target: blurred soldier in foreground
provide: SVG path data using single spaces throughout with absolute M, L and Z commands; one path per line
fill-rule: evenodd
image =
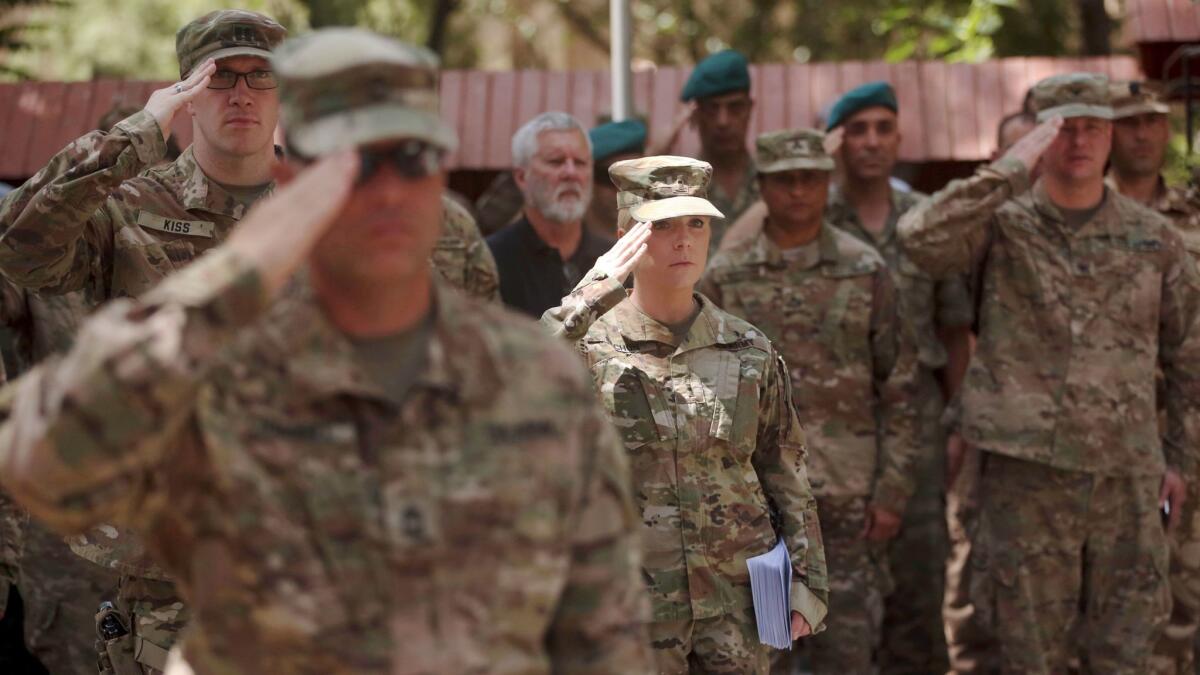
M 1103 76 L 1079 73 L 1042 79 L 1032 91 L 1040 126 L 971 179 L 955 181 L 901 220 L 902 245 L 913 261 L 938 279 L 968 271 L 978 276 L 981 289 L 979 339 L 963 389 L 960 430 L 966 441 L 982 449 L 980 529 L 977 541 L 988 597 L 973 595 L 977 611 L 989 612 L 1004 673 L 1062 673 L 1078 653 L 1082 672 L 1144 673 L 1168 613 L 1167 546 L 1160 504 L 1178 522 L 1186 491 L 1182 476 L 1194 476 L 1200 437 L 1195 421 L 1200 413 L 1200 276 L 1179 235 L 1163 217 L 1105 187 L 1103 171 L 1113 141 L 1109 85 Z M 1166 381 L 1166 434 L 1161 436 L 1155 408 L 1155 371 L 1161 366 Z M 1041 158 L 1042 176 L 1030 190 L 1029 171 Z
M 1167 185 L 1162 175 L 1170 139 L 1169 106 L 1142 82 L 1125 82 L 1115 86 L 1113 140 L 1109 185 L 1115 190 L 1165 216 L 1178 228 L 1190 253 L 1200 257 L 1200 210 L 1188 198 L 1185 189 Z M 1173 600 L 1170 619 L 1156 645 L 1152 666 L 1159 675 L 1193 675 L 1195 671 L 1194 645 L 1200 618 L 1200 518 L 1194 487 L 1180 517 L 1180 526 L 1170 533 L 1170 582 Z M 1200 485 L 1200 475 L 1188 476 L 1189 487 Z M 1159 400 L 1162 409 L 1166 401 Z
M 707 163 L 685 157 L 655 156 L 615 163 L 610 172 L 618 190 L 620 240 L 560 305 L 546 312 L 541 321 L 555 333 L 574 341 L 590 367 L 598 392 L 631 457 L 634 492 L 640 508 L 642 542 L 646 557 L 642 575 L 652 602 L 651 636 L 660 675 L 767 673 L 769 648 L 759 642 L 746 559 L 770 551 L 781 537 L 789 547 L 794 574 L 790 593 L 792 639 L 822 631 L 828 604 L 828 584 L 816 504 L 805 472 L 803 432 L 795 415 L 786 366 L 760 330 L 722 311 L 694 290 L 706 263 L 711 219 L 721 215 L 704 196 L 712 170 Z M 622 285 L 631 272 L 635 280 L 631 294 Z
M 825 135 L 813 129 L 763 133 L 756 142 L 760 192 L 768 210 L 758 236 L 717 254 L 700 288 L 719 306 L 761 328 L 789 365 L 796 408 L 809 445 L 808 466 L 820 517 L 829 570 L 830 590 L 828 630 L 810 640 L 813 672 L 869 675 L 879 643 L 888 572 L 884 543 L 897 534 L 906 502 L 915 490 L 917 457 L 913 381 L 916 358 L 913 343 L 900 321 L 893 283 L 886 262 L 871 246 L 823 221 L 834 162 L 823 147 Z M 791 673 L 790 664 L 779 663 L 775 671 Z
M 253 210 L 223 244 L 134 300 L 115 300 L 89 319 L 69 354 L 45 362 L 0 395 L 13 414 L 0 431 L 0 482 L 35 515 L 68 532 L 108 519 L 137 526 L 194 608 L 182 655 L 197 673 L 649 673 L 651 661 L 641 624 L 644 601 L 626 461 L 575 356 L 528 323 L 436 284 L 430 266 L 443 210 L 443 156 L 455 147 L 454 133 L 437 118 L 436 59 L 424 50 L 352 29 L 329 29 L 286 44 L 274 58 L 291 157 L 311 164 L 298 175 L 280 166 L 280 193 Z
M 286 31 L 269 17 L 251 12 L 224 10 L 205 15 L 180 29 L 176 42 L 182 82 L 151 95 L 145 109 L 117 123 L 111 131 L 90 133 L 61 150 L 40 173 L 7 198 L 0 210 L 0 268 L 7 277 L 27 288 L 47 295 L 83 291 L 96 300 L 141 294 L 171 272 L 218 244 L 253 202 L 272 189 L 270 167 L 275 161 L 273 139 L 277 107 L 274 75 L 266 62 L 272 48 Z M 162 569 L 149 561 L 138 538 L 126 530 L 104 525 L 71 541 L 75 552 L 122 575 L 117 601 L 127 632 L 111 642 L 106 655 L 115 667 L 134 659 L 141 669 L 162 670 L 167 651 L 187 614 Z M 154 169 L 166 153 L 172 120 L 184 109 L 192 118 L 194 144 L 172 163 Z M 93 604 L 97 599 L 78 599 Z

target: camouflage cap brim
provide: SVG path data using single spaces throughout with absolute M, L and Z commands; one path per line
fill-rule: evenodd
M 456 132 L 435 115 L 396 103 L 389 103 L 339 112 L 290 128 L 285 128 L 289 143 L 295 151 L 306 157 L 319 157 L 344 149 L 389 140 L 414 139 L 425 141 L 449 153 L 457 150 L 458 142 Z
M 1145 101 L 1129 105 L 1114 108 L 1113 119 L 1119 119 L 1144 114 L 1170 114 L 1170 106 L 1160 101 Z
M 757 171 L 761 174 L 775 173 L 793 170 L 807 170 L 834 171 L 835 163 L 832 157 L 816 158 L 807 158 L 802 157 L 784 159 L 767 164 L 758 166 Z
M 217 61 L 227 58 L 238 56 L 254 56 L 269 60 L 273 54 L 268 50 L 246 46 L 236 46 L 218 50 L 204 56 L 203 59 L 195 64 L 197 66 L 210 59 Z M 181 77 L 185 78 L 190 75 L 190 71 L 186 73 L 181 73 Z
M 1091 117 L 1108 120 L 1114 119 L 1114 112 L 1112 107 L 1079 103 L 1074 103 L 1048 108 L 1037 113 L 1037 122 L 1042 122 L 1054 116 L 1060 116 L 1064 118 L 1083 117 Z
M 708 200 L 700 197 L 690 196 L 680 196 L 656 200 L 647 201 L 631 208 L 630 215 L 636 220 L 642 222 L 654 222 L 666 219 L 683 216 L 708 216 L 720 218 L 725 216 Z

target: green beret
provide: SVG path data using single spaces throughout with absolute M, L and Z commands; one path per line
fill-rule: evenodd
M 735 50 L 725 50 L 712 55 L 698 63 L 686 82 L 681 95 L 681 100 L 685 102 L 700 98 L 713 96 L 736 91 L 748 91 L 750 87 L 750 76 L 746 57 Z
M 644 152 L 647 134 L 646 126 L 640 120 L 630 119 L 619 122 L 611 122 L 600 125 L 590 130 L 589 135 L 593 147 L 592 155 L 594 161 L 598 162 L 616 155 L 634 153 L 640 154 Z
M 877 81 L 862 85 L 846 93 L 835 103 L 830 112 L 826 129 L 832 130 L 861 110 L 872 107 L 884 107 L 898 113 L 898 104 L 894 89 L 887 82 Z

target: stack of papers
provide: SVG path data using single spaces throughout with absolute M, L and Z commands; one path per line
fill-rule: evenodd
M 791 650 L 790 594 L 792 567 L 788 550 L 782 538 L 769 553 L 747 559 L 758 631 L 760 642 L 782 650 Z

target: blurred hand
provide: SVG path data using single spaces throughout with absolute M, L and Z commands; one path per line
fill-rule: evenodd
M 960 434 L 952 433 L 947 437 L 946 448 L 945 487 L 948 491 L 956 481 L 964 463 L 966 454 L 970 447 Z
M 826 154 L 832 156 L 836 156 L 842 145 L 844 134 L 844 126 L 839 126 L 826 134 L 823 145 Z
M 866 521 L 860 537 L 873 542 L 884 542 L 892 539 L 898 534 L 901 526 L 901 516 L 891 511 L 875 505 L 869 505 L 867 508 Z
M 1178 524 L 1182 516 L 1183 505 L 1187 498 L 1187 487 L 1185 482 L 1175 470 L 1166 470 L 1160 491 L 1160 508 L 1169 507 L 1168 529 L 1173 530 Z
M 669 150 L 676 142 L 683 128 L 691 118 L 697 108 L 694 100 L 684 104 L 678 112 L 670 127 L 666 128 L 655 129 L 650 143 L 646 149 L 646 156 L 651 156 L 668 154 Z
M 1022 163 L 1031 174 L 1036 167 L 1040 158 L 1056 138 L 1063 124 L 1063 118 L 1059 116 L 1054 116 L 1039 125 L 1016 143 L 1005 153 L 1004 157 L 1014 159 Z
M 791 639 L 794 641 L 801 638 L 812 634 L 812 628 L 803 616 L 799 612 L 791 611 Z

